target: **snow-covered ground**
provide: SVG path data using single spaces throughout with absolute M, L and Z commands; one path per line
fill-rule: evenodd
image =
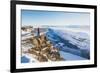
M 76 29 L 66 28 L 61 28 L 54 27 L 50 28 L 47 28 L 49 29 L 45 31 L 45 32 L 47 39 L 51 41 L 53 45 L 59 49 L 60 54 L 66 61 L 69 60 L 84 60 L 89 59 L 90 55 L 89 57 L 90 53 L 90 41 L 89 30 L 80 29 L 80 30 L 78 29 L 74 30 Z M 28 50 L 29 48 L 34 47 L 32 44 L 28 43 L 26 44 L 22 44 L 22 55 L 21 62 L 24 63 L 35 62 L 39 62 L 30 54 L 24 54 L 23 52 Z M 25 39 L 31 38 L 32 36 L 30 32 L 22 32 L 22 43 L 25 43 Z
M 71 60 L 87 60 L 85 58 L 72 54 L 67 52 L 61 51 L 60 50 L 60 54 L 66 61 Z
M 61 51 L 65 51 L 72 54 L 83 57 L 84 58 L 89 59 L 90 57 L 90 40 L 89 31 L 86 32 L 86 34 L 84 30 L 76 30 L 78 29 L 74 30 L 73 31 L 70 27 L 70 31 L 68 27 L 68 29 L 66 28 L 67 29 L 63 28 L 59 28 L 55 27 L 57 28 L 52 27 L 54 28 L 49 28 L 47 34 L 48 39 L 55 45 L 53 46 L 55 46 L 61 50 Z
M 71 43 L 78 46 L 80 49 L 84 49 L 89 50 L 90 46 L 89 43 L 90 45 L 89 31 L 86 32 L 86 30 L 81 30 L 83 29 L 79 30 L 75 29 L 77 30 L 74 29 L 73 31 L 73 28 L 71 29 L 72 28 L 68 29 L 70 28 L 63 29 L 65 28 L 60 28 L 58 29 L 52 28 L 55 33 L 60 36 L 66 40 L 67 40 Z

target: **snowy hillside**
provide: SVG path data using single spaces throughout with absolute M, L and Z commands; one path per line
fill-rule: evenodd
M 58 28 L 43 28 L 41 33 L 43 33 L 47 36 L 46 37 L 53 45 L 54 46 L 59 49 L 59 52 L 62 58 L 67 61 L 68 60 L 83 60 L 90 59 L 90 41 L 89 34 L 82 31 L 75 31 L 71 29 L 70 30 L 66 29 Z M 32 33 L 30 32 L 26 32 L 22 31 L 22 36 L 21 34 L 22 38 L 22 51 L 21 62 L 24 63 L 29 63 L 38 62 L 40 61 L 36 60 L 34 55 L 28 53 L 24 53 L 27 51 L 31 48 L 35 46 L 31 43 L 29 43 L 30 41 L 28 39 L 32 38 Z M 34 34 L 36 34 L 35 32 Z
M 53 44 L 61 50 L 64 51 L 77 55 L 85 58 L 89 59 L 90 56 L 89 55 L 90 51 L 89 53 L 90 48 L 90 44 L 89 35 L 87 33 L 81 32 L 76 32 L 63 29 L 55 29 L 51 28 L 49 29 L 48 30 L 48 31 L 46 35 L 47 35 L 48 39 L 52 41 Z

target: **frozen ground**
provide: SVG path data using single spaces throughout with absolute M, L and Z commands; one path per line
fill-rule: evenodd
M 90 42 L 89 33 L 88 29 L 86 32 L 86 30 L 84 31 L 83 29 L 79 30 L 80 29 L 76 30 L 78 29 L 74 30 L 76 29 L 71 29 L 67 28 L 69 29 L 62 28 L 64 29 L 60 28 L 55 29 L 57 28 L 48 28 L 48 31 L 46 31 L 46 35 L 47 39 L 51 41 L 55 47 L 59 48 L 60 51 L 60 55 L 67 61 L 68 60 L 85 60 L 90 58 Z M 31 55 L 25 54 L 23 56 L 22 54 L 21 61 L 22 63 L 37 62 L 38 62 L 38 61 L 34 59 Z M 30 33 L 23 32 L 23 35 L 21 35 L 25 37 L 22 37 L 22 40 L 24 40 L 31 37 L 30 34 Z M 28 44 L 21 47 L 23 47 L 23 50 L 28 50 L 27 47 L 30 47 L 33 45 L 30 46 L 30 44 Z
M 85 58 L 72 54 L 67 52 L 61 51 L 60 50 L 60 54 L 66 61 L 69 60 L 87 60 Z
M 58 48 L 62 51 L 64 51 L 78 56 L 88 59 L 90 58 L 90 51 L 89 53 L 90 49 L 90 41 L 89 34 L 79 30 L 80 31 L 76 30 L 78 31 L 75 30 L 75 31 L 71 29 L 69 31 L 66 27 L 66 29 L 58 28 L 49 28 L 47 34 L 46 35 L 50 41 L 54 44 L 54 46 Z

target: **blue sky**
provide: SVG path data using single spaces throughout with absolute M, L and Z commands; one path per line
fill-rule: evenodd
M 61 12 L 47 11 L 40 11 L 36 10 L 38 11 L 34 10 L 22 10 L 21 12 L 22 16 L 21 14 L 22 18 L 21 16 L 22 20 L 22 25 L 34 25 L 32 26 L 37 25 L 60 25 L 64 26 L 71 25 L 90 25 L 90 14 L 88 13 L 80 13 L 76 12 L 78 13 L 74 12 Z

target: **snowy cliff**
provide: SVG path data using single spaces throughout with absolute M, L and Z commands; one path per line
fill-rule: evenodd
M 60 29 L 55 29 L 52 28 L 48 29 L 48 31 L 46 35 L 48 38 L 48 39 L 52 41 L 52 43 L 62 51 L 68 52 L 82 57 L 85 58 L 89 59 L 90 57 L 89 53 L 90 55 L 89 49 L 90 51 L 90 44 L 89 35 L 87 33 L 81 32 L 76 32 Z

